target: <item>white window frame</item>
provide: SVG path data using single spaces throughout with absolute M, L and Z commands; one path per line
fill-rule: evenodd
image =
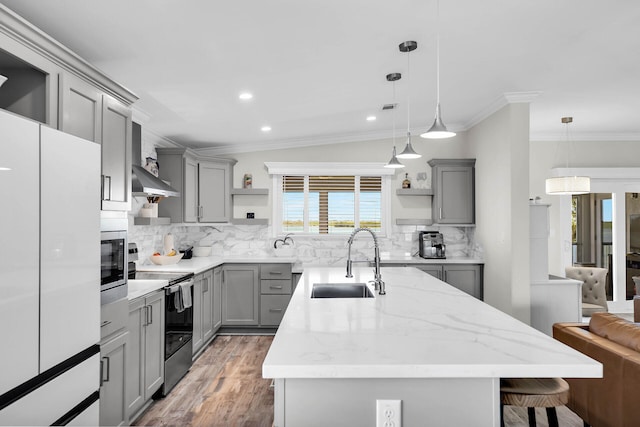
M 356 177 L 356 188 L 359 188 L 360 176 L 381 176 L 381 231 L 376 233 L 382 237 L 386 237 L 391 229 L 391 197 L 390 193 L 391 177 L 395 173 L 394 169 L 385 168 L 383 163 L 343 162 L 265 162 L 268 172 L 272 177 L 272 233 L 274 238 L 286 234 L 282 229 L 282 176 L 287 175 L 316 176 L 315 175 L 337 176 L 352 175 Z M 333 238 L 344 239 L 345 235 L 333 234 L 303 233 L 295 233 L 299 236 L 308 236 L 328 239 Z M 355 205 L 355 216 L 359 219 L 359 201 L 358 192 L 356 192 Z M 304 217 L 305 228 L 308 224 L 308 211 L 305 208 Z M 305 200 L 308 195 L 308 178 L 305 178 Z M 304 206 L 308 206 L 307 199 Z

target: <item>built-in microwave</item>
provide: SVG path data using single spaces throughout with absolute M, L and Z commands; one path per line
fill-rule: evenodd
M 127 261 L 128 255 L 127 230 L 103 231 L 101 233 L 101 304 L 106 304 L 127 296 L 128 287 L 127 285 L 128 265 Z

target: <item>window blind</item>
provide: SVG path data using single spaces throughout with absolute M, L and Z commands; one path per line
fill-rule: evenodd
M 283 218 L 282 223 L 283 231 L 288 232 L 306 231 L 310 233 L 327 234 L 341 234 L 350 233 L 356 227 L 369 227 L 375 230 L 381 230 L 381 200 L 382 180 L 381 176 L 363 177 L 357 177 L 352 175 L 336 176 L 303 176 L 283 175 L 282 180 L 283 202 Z M 307 225 L 304 224 L 305 208 L 305 197 L 306 199 Z M 305 194 L 305 180 L 308 186 Z

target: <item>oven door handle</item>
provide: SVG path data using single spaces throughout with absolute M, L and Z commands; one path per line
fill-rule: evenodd
M 180 289 L 181 285 L 185 285 L 185 284 L 192 287 L 195 282 L 193 278 L 184 281 L 169 287 L 166 287 L 165 290 L 166 295 L 170 295 L 177 292 Z

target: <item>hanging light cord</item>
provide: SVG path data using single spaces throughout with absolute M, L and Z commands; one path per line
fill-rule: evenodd
M 440 101 L 440 63 L 439 65 L 440 59 L 440 33 L 439 29 L 440 25 L 439 20 L 439 0 L 437 0 L 436 5 L 437 5 L 436 22 L 436 53 L 437 59 L 436 63 L 437 67 L 436 73 L 437 91 L 437 104 L 439 107 Z
M 394 102 L 393 114 L 392 118 L 393 122 L 392 127 L 392 135 L 394 150 L 396 146 L 396 138 L 395 140 L 396 134 L 396 94 L 395 81 L 396 80 L 392 81 L 393 95 L 393 104 Z
M 407 86 L 408 90 L 407 97 L 407 135 L 410 135 L 410 92 L 411 88 L 410 81 L 410 51 L 407 51 Z

